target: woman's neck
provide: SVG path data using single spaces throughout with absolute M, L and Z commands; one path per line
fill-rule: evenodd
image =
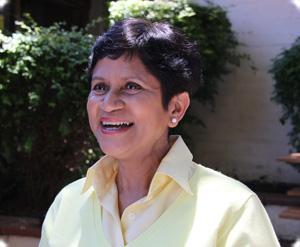
M 126 160 L 119 160 L 119 170 L 116 178 L 116 182 L 118 190 L 119 200 L 119 212 L 121 216 L 126 207 L 147 195 L 152 179 L 161 161 L 171 147 L 168 141 L 166 141 L 147 154 L 141 155 L 137 155 Z

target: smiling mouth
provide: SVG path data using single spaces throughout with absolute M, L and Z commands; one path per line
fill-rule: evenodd
M 111 122 L 101 121 L 100 123 L 102 128 L 107 131 L 111 131 L 124 130 L 129 129 L 132 125 L 133 127 L 133 123 L 127 122 Z

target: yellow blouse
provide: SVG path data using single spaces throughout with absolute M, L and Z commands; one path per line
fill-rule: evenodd
M 93 166 L 88 170 L 83 192 L 87 191 L 92 185 L 95 189 L 99 202 L 102 207 L 102 222 L 105 236 L 112 246 L 122 246 L 133 240 L 148 228 L 166 209 L 178 196 L 183 190 L 187 193 L 192 194 L 189 181 L 194 173 L 195 167 L 192 162 L 185 161 L 192 161 L 193 156 L 183 141 L 181 137 L 171 136 L 171 142 L 176 141 L 161 162 L 159 167 L 153 178 L 147 195 L 126 208 L 120 219 L 118 207 L 118 194 L 115 182 L 115 178 L 118 171 L 118 162 L 110 156 L 105 156 L 101 159 Z
M 114 180 L 118 170 L 118 164 L 112 157 L 106 156 L 89 169 L 86 178 L 75 181 L 64 188 L 57 196 L 47 213 L 43 226 L 40 247 L 94 247 L 98 246 L 109 247 L 121 247 L 125 245 L 129 247 L 168 246 L 181 247 L 185 246 L 192 247 L 280 247 L 268 216 L 257 196 L 243 184 L 220 173 L 192 162 L 192 155 L 180 136 L 176 140 L 167 154 L 163 159 L 152 180 L 148 194 L 143 198 L 127 207 L 120 218 L 118 213 L 117 190 Z

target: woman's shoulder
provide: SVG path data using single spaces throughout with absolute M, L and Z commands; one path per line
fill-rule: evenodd
M 63 196 L 70 197 L 78 195 L 80 195 L 82 191 L 86 178 L 85 177 L 76 180 L 68 184 L 62 188 L 58 194 L 58 196 Z
M 61 189 L 60 191 L 56 196 L 49 209 L 47 214 L 56 219 L 56 220 L 61 218 L 62 219 L 67 215 L 77 215 L 77 214 L 80 209 L 89 199 L 90 192 L 83 193 L 83 187 L 85 182 L 85 178 L 82 178 L 72 182 Z
M 73 204 L 73 206 L 78 205 L 82 202 L 86 200 L 86 199 L 90 193 L 86 192 L 86 193 L 83 192 L 83 188 L 86 180 L 86 178 L 80 178 L 68 184 L 61 189 L 57 195 L 53 203 L 53 204 L 57 206 L 61 206 L 65 204 Z
M 90 200 L 91 190 L 89 190 L 83 193 L 83 187 L 85 182 L 85 178 L 81 178 L 65 186 L 57 195 L 55 199 L 48 210 L 43 224 L 42 237 L 40 246 L 76 246 L 69 243 L 72 241 L 76 241 L 76 235 L 81 228 L 83 213 L 88 214 L 90 213 L 90 207 L 92 200 Z M 57 240 L 60 244 L 56 244 Z
M 194 196 L 189 197 L 196 207 L 195 220 L 197 227 L 194 233 L 196 240 L 199 233 L 199 228 L 204 230 L 201 232 L 213 233 L 210 235 L 216 237 L 218 246 L 239 246 L 243 245 L 260 246 L 279 246 L 271 224 L 267 214 L 262 204 L 256 194 L 245 185 L 239 181 L 214 170 L 195 163 L 196 170 L 190 182 Z
M 81 192 L 82 189 L 86 180 L 86 177 L 82 177 L 84 178 L 80 178 L 68 184 L 62 188 L 61 192 L 65 193 L 74 192 Z
M 243 183 L 220 172 L 204 166 L 199 164 L 194 163 L 196 167 L 194 176 L 191 180 L 191 185 L 194 191 L 199 195 L 204 196 L 206 195 L 211 198 L 216 198 L 219 202 L 219 200 L 228 201 L 245 201 L 252 196 L 256 194 L 245 185 Z

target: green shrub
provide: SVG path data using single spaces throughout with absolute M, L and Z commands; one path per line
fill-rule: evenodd
M 272 67 L 270 71 L 272 74 L 275 82 L 272 100 L 281 105 L 283 110 L 283 114 L 280 119 L 281 124 L 285 124 L 288 120 L 292 125 L 292 130 L 288 133 L 290 145 L 294 148 L 295 151 L 300 152 L 300 38 L 299 36 L 290 48 L 285 50 L 276 57 L 273 61 Z
M 64 30 L 64 24 L 56 24 L 48 28 L 40 27 L 33 23 L 29 26 L 20 21 L 18 30 L 10 36 L 6 36 L 0 33 L 0 117 L 1 121 L 0 130 L 0 192 L 1 210 L 13 210 L 13 207 L 17 207 L 15 199 L 22 201 L 23 212 L 37 212 L 45 210 L 59 189 L 71 179 L 80 176 L 80 169 L 84 169 L 84 164 L 89 165 L 96 155 L 92 147 L 86 111 L 86 100 L 89 88 L 85 71 L 87 61 L 94 38 L 83 29 L 72 28 L 70 31 Z M 23 207 L 28 204 L 28 208 Z
M 209 103 L 213 106 L 214 97 L 217 93 L 217 82 L 220 81 L 223 75 L 229 72 L 228 65 L 239 65 L 241 59 L 248 56 L 238 53 L 236 49 L 239 44 L 231 28 L 231 24 L 224 10 L 218 6 L 210 4 L 206 6 L 200 6 L 188 3 L 186 0 L 175 0 L 171 1 L 157 0 L 152 1 L 140 0 L 121 0 L 117 1 L 111 1 L 109 5 L 109 18 L 111 24 L 121 19 L 130 17 L 141 18 L 157 21 L 167 21 L 180 28 L 193 39 L 197 41 L 200 47 L 201 53 L 203 57 L 204 67 L 204 85 L 198 91 L 194 98 L 204 104 Z

